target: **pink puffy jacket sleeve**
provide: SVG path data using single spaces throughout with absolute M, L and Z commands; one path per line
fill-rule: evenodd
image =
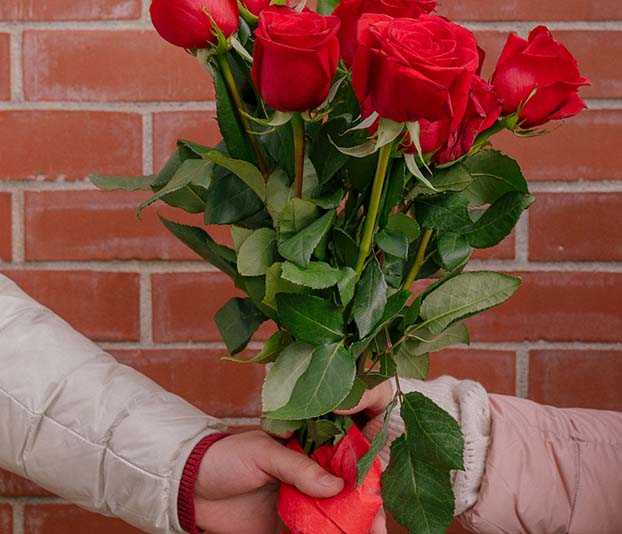
M 476 503 L 460 517 L 461 522 L 476 533 L 582 534 L 622 534 L 622 413 L 582 409 L 562 409 L 545 406 L 523 399 L 489 394 L 491 420 L 488 452 L 486 456 L 484 473 Z

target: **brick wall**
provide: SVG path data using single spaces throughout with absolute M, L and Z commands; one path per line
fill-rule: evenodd
M 155 212 L 172 213 L 165 208 L 147 209 L 140 224 L 132 216 L 142 193 L 98 193 L 84 180 L 87 173 L 146 174 L 159 169 L 179 135 L 212 144 L 218 137 L 214 116 L 213 92 L 206 75 L 190 56 L 160 41 L 151 30 L 147 16 L 148 0 L 1 0 L 0 5 L 0 270 L 113 354 L 204 409 L 238 426 L 258 423 L 262 369 L 218 361 L 223 352 L 211 315 L 234 290 L 224 277 L 189 253 L 160 227 Z M 554 405 L 622 409 L 622 150 L 622 3 L 617 0 L 510 0 L 497 4 L 478 0 L 445 0 L 441 12 L 469 24 L 489 53 L 488 74 L 510 29 L 525 35 L 538 21 L 545 21 L 574 52 L 594 86 L 583 91 L 591 109 L 548 136 L 516 142 L 505 136 L 497 145 L 520 160 L 538 200 L 507 241 L 475 262 L 477 267 L 521 273 L 525 283 L 517 296 L 503 307 L 470 321 L 474 342 L 469 350 L 450 350 L 433 358 L 432 374 L 450 373 L 479 380 L 491 391 L 523 396 Z M 69 506 L 30 483 L 0 471 L 0 534 L 129 533 L 136 530 Z

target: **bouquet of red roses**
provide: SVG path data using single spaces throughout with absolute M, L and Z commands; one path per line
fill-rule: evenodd
M 422 394 L 401 392 L 399 377 L 426 378 L 430 354 L 455 344 L 469 343 L 468 330 L 461 320 L 505 302 L 519 287 L 520 279 L 500 273 L 464 271 L 474 250 L 492 247 L 504 239 L 533 200 L 517 162 L 490 147 L 490 137 L 507 128 L 519 136 L 536 135 L 547 122 L 573 116 L 585 107 L 577 92 L 588 81 L 580 75 L 575 58 L 542 27 L 535 28 L 526 40 L 511 33 L 490 82 L 480 77 L 484 55 L 471 31 L 433 13 L 436 0 L 319 0 L 317 12 L 268 0 L 153 0 L 150 15 L 163 38 L 195 55 L 214 79 L 217 101 L 217 119 L 224 140 L 215 148 L 180 139 L 176 150 L 159 174 L 135 179 L 93 176 L 93 183 L 104 189 L 147 189 L 154 193 L 137 211 L 159 200 L 191 213 L 203 213 L 205 225 L 228 225 L 234 248 L 215 242 L 204 227 L 193 227 L 162 219 L 168 229 L 197 253 L 232 278 L 247 297 L 230 299 L 214 317 L 233 360 L 270 364 L 262 391 L 265 425 L 274 432 L 295 431 L 290 446 L 346 480 L 346 489 L 334 499 L 315 501 L 284 485 L 278 510 L 293 534 L 366 534 L 382 501 L 395 518 L 412 532 L 443 532 L 451 522 L 454 508 L 449 471 L 463 469 L 463 439 L 456 421 Z M 332 412 L 354 408 L 366 390 L 394 378 L 397 392 L 385 415 L 385 427 L 369 445 L 349 419 Z M 407 431 L 391 445 L 391 463 L 381 477 L 377 453 L 386 445 L 388 416 L 398 405 Z M 274 321 L 278 328 L 252 360 L 236 359 L 263 321 Z M 425 289 L 413 292 L 414 280 L 431 279 Z

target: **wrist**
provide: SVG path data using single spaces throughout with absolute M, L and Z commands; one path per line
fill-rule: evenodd
M 187 460 L 181 477 L 178 498 L 177 507 L 179 522 L 183 530 L 191 534 L 198 534 L 200 531 L 196 524 L 195 490 L 201 462 L 207 451 L 212 445 L 221 439 L 228 436 L 228 433 L 217 433 L 205 437 L 195 446 Z

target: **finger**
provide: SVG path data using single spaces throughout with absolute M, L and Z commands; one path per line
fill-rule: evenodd
M 381 507 L 375 519 L 369 532 L 369 534 L 387 534 L 386 519 L 386 515 L 384 511 L 383 507 Z
M 281 481 L 294 486 L 304 493 L 312 497 L 322 498 L 331 497 L 339 493 L 344 488 L 344 481 L 327 472 L 318 464 L 303 454 L 293 451 L 273 441 L 266 444 L 265 453 L 258 459 L 260 468 L 273 477 Z
M 361 412 L 375 405 L 376 401 L 376 394 L 374 389 L 370 390 L 366 390 L 363 396 L 358 404 L 353 408 L 349 410 L 334 410 L 334 413 L 341 415 L 349 415 Z

